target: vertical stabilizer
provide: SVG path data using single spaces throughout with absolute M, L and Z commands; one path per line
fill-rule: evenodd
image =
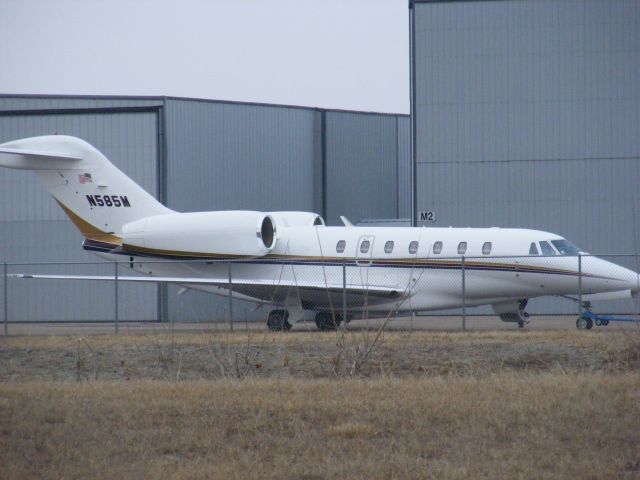
M 102 153 L 85 141 L 75 137 L 59 135 L 51 135 L 17 140 L 0 145 L 0 166 L 17 169 L 33 170 L 83 235 L 92 240 L 118 244 L 120 241 L 123 224 L 149 216 L 173 212 L 164 206 L 112 164 Z

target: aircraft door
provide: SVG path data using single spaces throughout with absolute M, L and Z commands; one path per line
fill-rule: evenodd
M 427 241 L 428 240 L 424 240 L 420 242 L 420 247 L 418 253 L 419 258 L 423 258 L 428 259 L 431 255 L 432 254 L 433 242 Z
M 415 268 L 410 270 L 410 281 L 413 288 L 417 288 L 418 282 L 426 280 L 425 272 L 428 271 L 421 267 L 423 264 L 422 260 L 428 259 L 432 252 L 433 242 L 426 239 L 422 239 L 420 235 L 418 238 L 414 241 L 418 243 L 418 248 L 412 253 L 412 248 L 410 243 L 409 250 L 409 255 L 415 262 Z
M 372 260 L 372 256 L 374 244 L 374 236 L 368 235 L 364 235 L 359 238 L 357 243 L 356 258 L 356 262 L 358 265 L 367 266 L 371 264 Z

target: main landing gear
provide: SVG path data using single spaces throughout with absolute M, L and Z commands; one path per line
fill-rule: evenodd
M 316 313 L 315 320 L 316 326 L 322 331 L 329 331 L 336 330 L 342 322 L 342 315 L 337 314 L 333 314 L 330 312 L 321 312 Z
M 289 311 L 285 309 L 277 309 L 270 312 L 267 319 L 267 326 L 270 331 L 288 331 L 292 328 L 292 324 L 289 321 Z M 324 331 L 332 331 L 337 329 L 341 324 L 343 320 L 342 315 L 325 311 L 320 311 L 315 316 L 315 323 L 319 330 Z
M 273 310 L 269 313 L 267 321 L 267 326 L 270 331 L 289 331 L 292 326 L 288 320 L 289 316 L 289 312 L 286 310 L 277 309 L 279 310 Z
M 523 328 L 531 321 L 530 314 L 525 311 L 529 299 L 521 299 L 521 300 L 495 304 L 492 305 L 494 311 L 503 322 L 508 322 L 517 323 L 519 328 Z

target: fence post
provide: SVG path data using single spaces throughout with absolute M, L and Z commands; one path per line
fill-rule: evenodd
M 232 281 L 232 264 L 230 260 L 228 263 L 228 281 L 229 297 L 228 302 L 229 300 L 228 311 L 229 315 L 228 320 L 230 330 L 233 331 L 233 316 Z
M 582 316 L 582 310 L 583 306 L 582 301 L 582 257 L 581 253 L 578 253 L 578 291 L 579 303 L 578 301 L 579 307 L 579 318 L 583 317 Z
M 465 262 L 465 258 L 466 257 L 462 256 L 461 263 L 462 287 L 462 331 L 466 331 L 466 279 Z
M 118 264 L 117 260 L 114 264 L 114 282 L 115 286 L 114 295 L 114 299 L 115 307 L 114 305 L 115 334 L 118 335 L 119 331 L 119 309 L 118 286 Z
M 3 284 L 3 307 L 4 313 L 3 311 L 4 317 L 4 335 L 7 336 L 8 334 L 8 274 L 7 263 L 4 261 L 3 268 L 4 279 Z
M 347 307 L 346 284 L 346 259 L 344 259 L 343 262 L 342 274 L 343 278 L 343 282 L 342 303 L 342 320 L 343 328 L 346 328 L 347 316 Z

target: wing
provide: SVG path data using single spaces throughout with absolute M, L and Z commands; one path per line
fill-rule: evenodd
M 401 286 L 351 284 L 334 284 L 321 282 L 299 281 L 278 281 L 251 279 L 233 279 L 232 284 L 233 291 L 248 299 L 277 304 L 283 304 L 287 298 L 298 298 L 305 308 L 327 308 L 341 305 L 345 294 L 349 306 L 354 307 L 402 301 L 411 296 L 411 293 Z M 173 277 L 130 276 L 118 276 L 117 281 L 127 282 L 154 283 L 174 283 L 189 288 L 208 291 L 220 295 L 228 295 L 229 282 L 228 278 Z M 117 280 L 115 276 L 53 275 L 27 274 L 8 274 L 9 278 L 36 279 L 44 279 L 108 281 L 112 282 Z

